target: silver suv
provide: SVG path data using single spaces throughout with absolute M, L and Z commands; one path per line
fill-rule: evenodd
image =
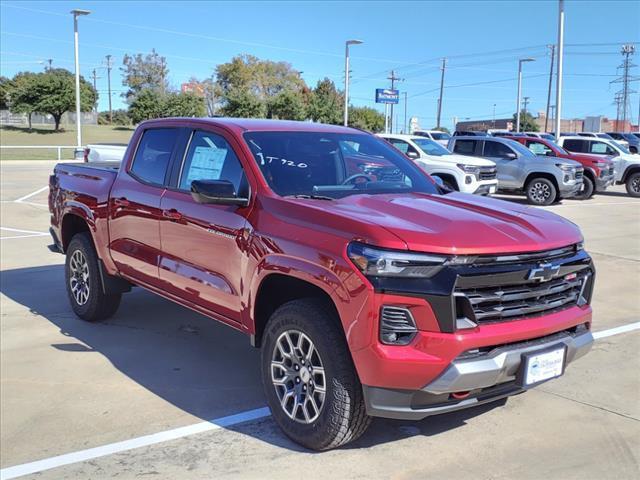
M 525 193 L 529 203 L 535 205 L 549 205 L 561 199 L 576 196 L 583 187 L 583 175 L 584 171 L 582 165 L 574 161 L 556 157 L 538 156 L 519 143 L 509 139 L 494 137 L 453 136 L 448 145 L 449 150 L 455 153 L 487 158 L 497 164 L 498 190 L 505 193 Z

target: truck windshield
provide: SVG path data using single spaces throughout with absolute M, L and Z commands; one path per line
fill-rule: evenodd
M 261 171 L 272 190 L 279 195 L 332 199 L 357 194 L 379 194 L 417 192 L 433 194 L 438 192 L 436 185 L 411 161 L 385 142 L 373 136 L 365 134 L 275 131 L 271 132 L 246 132 L 244 137 Z
M 414 137 L 413 141 L 425 154 L 429 155 L 440 156 L 447 155 L 451 155 L 451 152 L 436 142 L 423 137 L 415 138 Z

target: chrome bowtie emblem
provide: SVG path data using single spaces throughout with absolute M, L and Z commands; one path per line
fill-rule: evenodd
M 538 268 L 531 269 L 528 276 L 528 280 L 535 280 L 541 282 L 548 281 L 557 276 L 559 272 L 560 266 L 548 263 L 544 264 L 540 264 Z

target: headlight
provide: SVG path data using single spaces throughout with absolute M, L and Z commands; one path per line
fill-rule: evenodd
M 609 166 L 609 162 L 605 162 L 596 160 L 596 161 L 593 162 L 593 165 L 598 168 L 606 168 Z
M 558 163 L 555 165 L 565 172 L 568 172 L 575 173 L 576 169 L 576 167 L 571 165 L 560 163 Z
M 348 246 L 347 252 L 349 257 L 356 267 L 366 276 L 375 276 L 414 278 L 430 278 L 441 270 L 445 265 L 471 263 L 475 257 L 464 257 L 437 255 L 389 250 L 385 250 L 354 242 Z
M 480 171 L 480 167 L 462 164 L 457 164 L 457 167 L 466 173 L 471 174 L 478 176 Z

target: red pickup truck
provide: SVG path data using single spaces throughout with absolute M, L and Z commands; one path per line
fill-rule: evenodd
M 543 138 L 524 136 L 514 136 L 509 138 L 526 146 L 537 155 L 543 155 L 568 159 L 573 160 L 583 165 L 584 169 L 583 183 L 584 187 L 580 194 L 575 197 L 578 199 L 589 199 L 594 193 L 605 191 L 608 186 L 613 185 L 615 176 L 614 167 L 614 162 L 609 158 L 599 155 L 595 155 L 570 152 L 561 147 L 554 142 Z
M 55 248 L 66 254 L 66 285 L 72 309 L 82 319 L 95 322 L 115 314 L 123 294 L 135 284 L 246 333 L 255 347 L 261 347 L 261 366 L 266 398 L 274 418 L 288 436 L 311 449 L 326 450 L 349 442 L 362 435 L 373 416 L 413 420 L 506 398 L 564 373 L 565 366 L 586 353 L 592 345 L 590 304 L 594 283 L 594 267 L 577 226 L 545 210 L 444 190 L 412 162 L 379 138 L 356 129 L 310 123 L 231 119 L 161 119 L 139 125 L 121 163 L 58 164 L 50 180 L 51 232 Z

